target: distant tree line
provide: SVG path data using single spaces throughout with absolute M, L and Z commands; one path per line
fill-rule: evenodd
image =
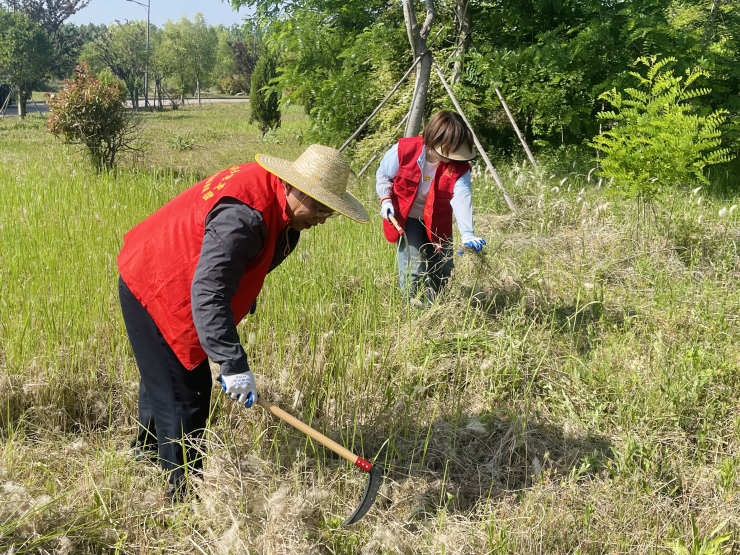
M 157 105 L 161 107 L 166 96 L 175 106 L 190 94 L 200 98 L 202 90 L 214 87 L 223 93 L 231 94 L 248 93 L 251 74 L 255 66 L 260 48 L 259 30 L 237 26 L 229 27 L 209 25 L 202 14 L 198 13 L 191 20 L 184 16 L 176 20 L 170 20 L 161 27 L 150 26 L 150 46 L 148 62 L 149 76 Z M 108 73 L 112 78 L 120 80 L 134 106 L 138 106 L 143 93 L 144 75 L 147 65 L 146 36 L 146 22 L 142 21 L 114 22 L 97 31 L 92 39 L 83 48 L 79 58 L 88 62 L 91 70 L 97 73 Z
M 256 26 L 211 26 L 199 12 L 191 20 L 185 17 L 165 23 L 162 27 L 150 25 L 150 47 L 146 50 L 146 22 L 137 20 L 100 25 L 75 25 L 64 21 L 88 4 L 90 0 L 0 0 L 0 110 L 11 93 L 17 102 L 19 115 L 26 115 L 26 101 L 33 90 L 42 90 L 49 79 L 65 79 L 75 76 L 75 66 L 86 60 L 91 74 L 98 74 L 102 82 L 108 85 L 117 83 L 135 108 L 139 107 L 142 97 L 151 96 L 150 105 L 162 107 L 167 97 L 175 108 L 188 96 L 195 95 L 200 100 L 202 90 L 215 88 L 223 94 L 249 94 L 251 77 L 262 49 L 261 33 Z M 144 76 L 148 68 L 150 95 L 144 92 Z

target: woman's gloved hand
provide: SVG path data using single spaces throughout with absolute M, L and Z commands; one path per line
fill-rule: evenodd
M 246 408 L 252 407 L 258 398 L 254 375 L 251 370 L 240 374 L 228 375 L 219 375 L 222 385 L 222 391 L 241 404 L 242 402 Z
M 384 200 L 381 205 L 381 217 L 389 221 L 388 215 L 395 217 L 395 215 L 392 200 Z
M 462 238 L 463 245 L 472 249 L 476 252 L 478 252 L 486 245 L 486 241 L 484 239 L 471 235 L 467 235 Z

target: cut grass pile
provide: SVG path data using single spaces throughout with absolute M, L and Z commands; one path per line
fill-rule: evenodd
M 521 210 L 509 215 L 494 184 L 479 177 L 474 182 L 478 232 L 489 241 L 488 254 L 460 256 L 447 296 L 431 309 L 420 313 L 403 305 L 396 289 L 395 249 L 384 241 L 378 217 L 365 227 L 340 218 L 304 234 L 296 253 L 267 280 L 256 313 L 239 326 L 261 393 L 360 454 L 383 465 L 389 475 L 374 510 L 355 527 L 338 528 L 361 497 L 365 476 L 258 409 L 245 410 L 214 391 L 213 421 L 204 443 L 205 475 L 195 482 L 200 501 L 175 507 L 165 503 L 163 481 L 155 466 L 132 462 L 126 450 L 135 424 L 138 376 L 117 303 L 115 260 L 124 232 L 198 179 L 263 152 L 292 159 L 302 152 L 305 120 L 297 110 L 264 142 L 246 120 L 246 105 L 215 105 L 145 116 L 146 132 L 154 146 L 132 168 L 99 177 L 72 151 L 52 141 L 37 118 L 0 124 L 0 507 L 0 547 L 12 553 L 523 553 L 682 553 L 721 553 L 740 545 L 738 355 L 740 213 L 718 184 L 709 193 L 680 191 L 658 210 L 660 217 L 638 216 L 634 205 L 588 176 L 589 166 L 559 173 L 514 166 L 500 169 Z M 374 214 L 373 182 L 355 183 L 354 190 Z M 729 173 L 716 182 L 738 180 Z

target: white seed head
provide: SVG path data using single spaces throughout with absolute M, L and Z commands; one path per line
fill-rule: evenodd
M 700 205 L 703 197 L 698 197 L 697 201 L 697 205 Z
M 551 188 L 551 192 L 559 193 L 558 192 L 560 191 L 559 187 L 556 186 Z
M 725 207 L 724 207 L 719 210 L 719 216 L 722 218 L 726 217 L 728 214 L 728 209 Z
M 695 195 L 703 188 L 700 186 L 694 189 L 693 188 L 692 194 Z
M 697 223 L 700 224 L 702 223 L 703 215 L 700 215 L 698 218 Z
M 562 186 L 568 178 L 568 176 L 564 177 L 560 182 L 560 186 Z
M 732 214 L 734 210 L 736 210 L 738 207 L 738 205 L 733 205 L 729 210 L 729 214 Z

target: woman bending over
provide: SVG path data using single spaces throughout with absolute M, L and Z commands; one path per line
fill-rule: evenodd
M 401 290 L 410 298 L 421 297 L 427 307 L 449 279 L 454 264 L 452 258 L 452 217 L 454 213 L 464 245 L 478 251 L 487 243 L 475 235 L 472 212 L 472 197 L 469 161 L 475 158 L 472 134 L 459 114 L 443 109 L 431 118 L 421 137 L 403 138 L 386 152 L 376 174 L 376 191 L 380 198 L 385 236 L 390 243 L 397 243 L 397 259 Z M 408 244 L 400 239 L 400 235 L 391 222 L 393 217 L 405 231 Z

